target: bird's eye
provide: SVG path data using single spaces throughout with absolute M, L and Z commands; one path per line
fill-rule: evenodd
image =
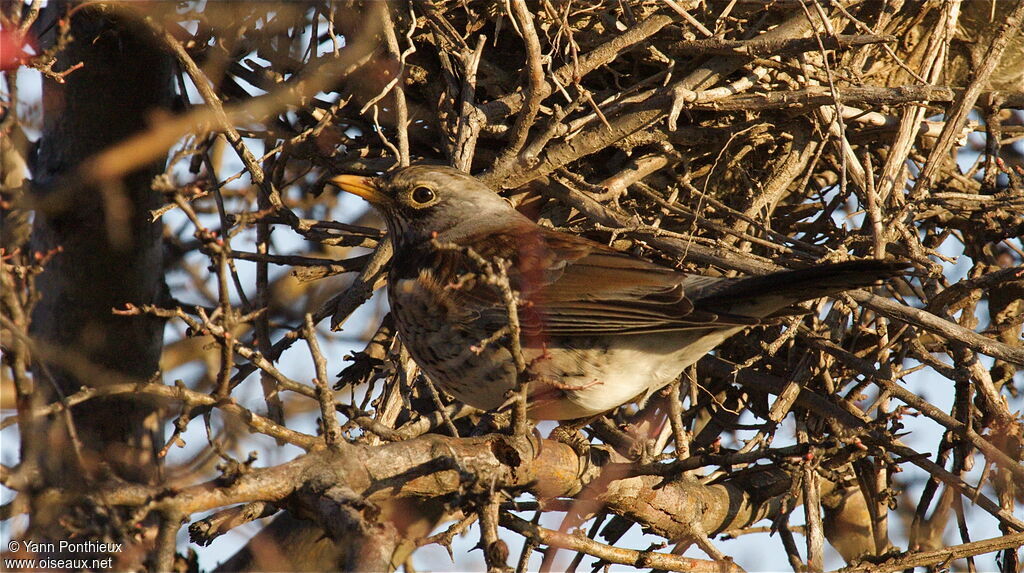
M 434 191 L 427 187 L 419 186 L 414 189 L 411 194 L 411 199 L 418 204 L 425 204 L 434 200 L 435 196 Z

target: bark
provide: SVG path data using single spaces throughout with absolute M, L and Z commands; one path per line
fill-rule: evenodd
M 58 55 L 57 69 L 83 64 L 60 81 L 48 77 L 43 85 L 44 119 L 43 132 L 33 170 L 33 192 L 38 206 L 30 239 L 33 252 L 56 252 L 36 282 L 40 297 L 32 315 L 31 336 L 63 351 L 79 355 L 94 364 L 144 383 L 156 374 L 162 344 L 163 320 L 153 316 L 118 316 L 113 310 L 157 301 L 164 287 L 161 225 L 150 220 L 149 211 L 162 203 L 162 195 L 151 188 L 152 179 L 164 170 L 164 158 L 117 178 L 102 180 L 93 185 L 80 185 L 79 166 L 94 154 L 147 128 L 158 112 L 169 110 L 173 99 L 172 60 L 138 22 L 102 5 L 77 9 L 70 21 L 70 42 Z M 83 477 L 97 478 L 107 467 L 122 479 L 151 484 L 158 476 L 158 462 L 154 454 L 161 446 L 161 422 L 155 403 L 122 395 L 71 409 L 72 435 L 61 418 L 48 425 L 49 438 L 27 437 L 50 443 L 42 461 L 46 484 L 74 488 L 89 484 Z M 46 402 L 60 400 L 84 387 L 100 387 L 109 382 L 44 360 L 34 368 L 36 388 Z M 74 454 L 81 447 L 81 459 Z

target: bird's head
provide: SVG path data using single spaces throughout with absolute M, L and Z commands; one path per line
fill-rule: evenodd
M 420 245 L 435 238 L 443 242 L 449 241 L 458 243 L 460 239 L 498 226 L 511 224 L 526 219 L 483 182 L 468 174 L 450 167 L 431 165 L 416 165 L 393 171 L 380 177 L 372 178 L 354 175 L 339 175 L 330 181 L 344 191 L 364 198 L 383 214 L 389 234 L 397 247 Z

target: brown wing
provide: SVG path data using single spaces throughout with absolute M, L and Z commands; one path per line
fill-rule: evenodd
M 519 317 L 524 333 L 536 336 L 574 336 L 649 333 L 713 327 L 754 325 L 791 304 L 870 284 L 904 272 L 907 264 L 878 261 L 853 261 L 741 279 L 722 279 L 678 272 L 585 239 L 545 229 L 531 223 L 482 237 L 468 237 L 463 244 L 475 244 L 484 258 L 500 257 L 513 263 L 508 272 L 513 288 L 520 293 Z M 479 317 L 492 322 L 495 330 L 507 321 L 507 315 L 495 288 L 477 281 L 459 290 L 462 303 L 475 308 Z
M 691 275 L 665 268 L 585 239 L 531 226 L 499 235 L 489 234 L 486 240 L 470 239 L 466 243 L 479 245 L 485 258 L 499 256 L 513 262 L 508 272 L 513 288 L 520 293 L 521 304 L 518 311 L 524 333 L 548 336 L 573 336 L 648 333 L 731 325 L 758 324 L 756 319 L 698 311 L 686 296 L 687 280 Z M 483 305 L 485 301 L 496 302 L 494 289 L 481 284 L 489 293 L 476 286 L 463 294 Z M 705 281 L 707 277 L 693 277 Z

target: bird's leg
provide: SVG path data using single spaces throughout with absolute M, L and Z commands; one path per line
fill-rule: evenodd
M 540 341 L 540 354 L 529 362 L 527 369 L 532 371 L 537 364 L 544 361 L 551 359 L 551 354 L 549 351 L 547 343 L 544 341 Z
M 561 393 L 572 391 L 584 390 L 593 386 L 603 384 L 603 382 L 596 380 L 583 384 L 568 384 L 547 376 L 535 376 L 530 380 L 531 391 L 528 397 L 529 401 L 534 404 L 550 400 L 557 400 L 562 398 Z M 515 395 L 509 397 L 495 410 L 500 411 L 504 411 L 514 404 L 517 398 Z

